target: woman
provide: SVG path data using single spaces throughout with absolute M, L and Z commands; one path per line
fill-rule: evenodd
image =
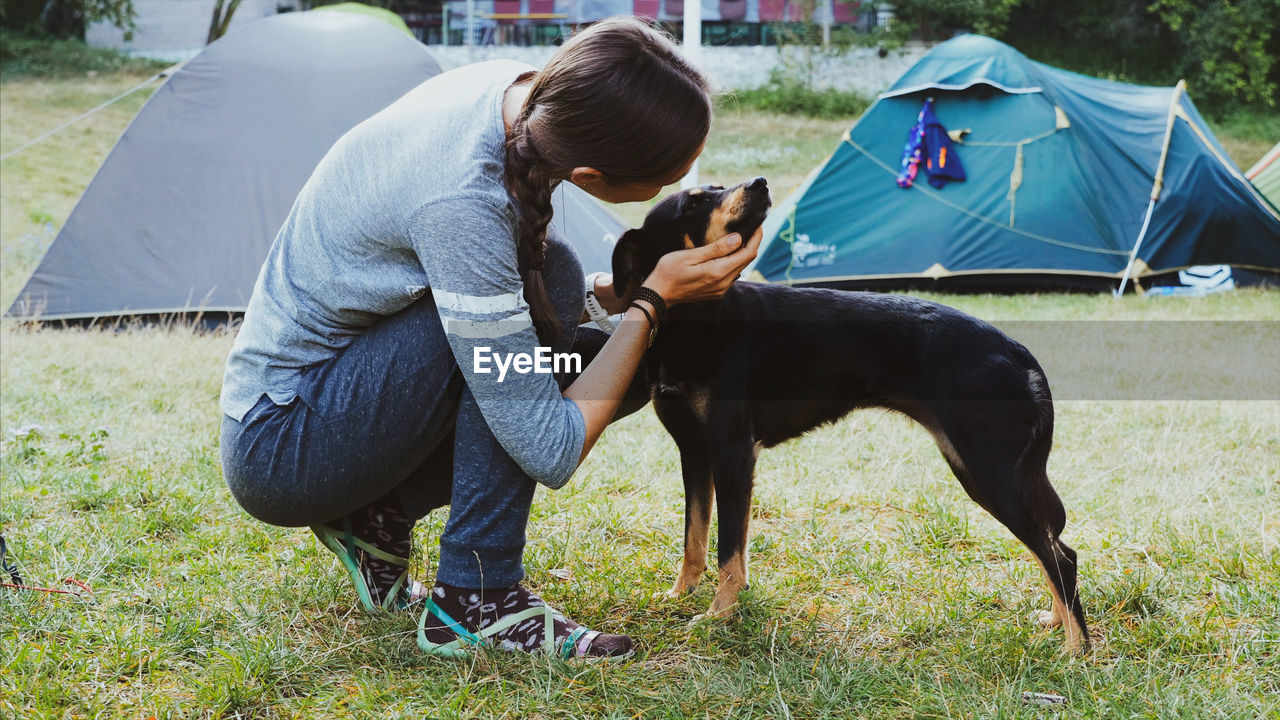
M 551 609 L 520 584 L 527 521 L 535 484 L 563 486 L 616 413 L 653 330 L 671 305 L 720 296 L 757 252 L 759 234 L 744 246 L 737 236 L 665 257 L 634 298 L 615 298 L 608 276 L 593 279 L 593 291 L 609 312 L 626 315 L 592 362 L 563 391 L 551 375 L 488 372 L 478 356 L 570 350 L 585 302 L 581 267 L 571 248 L 548 227 L 554 185 L 566 180 L 609 203 L 648 200 L 686 173 L 705 143 L 712 111 L 706 83 L 667 39 L 631 18 L 599 23 L 566 42 L 541 72 L 507 60 L 468 66 L 434 77 L 345 135 L 328 152 L 301 191 L 263 266 L 226 368 L 223 389 L 222 462 L 229 488 L 247 511 L 261 521 L 286 526 L 308 525 L 346 565 L 366 609 L 404 607 L 426 594 L 418 642 L 429 653 L 456 656 L 480 641 L 511 649 L 552 651 L 564 656 L 620 657 L 631 653 L 631 638 L 587 630 Z M 428 592 L 406 578 L 413 524 L 434 507 L 451 503 L 434 586 Z

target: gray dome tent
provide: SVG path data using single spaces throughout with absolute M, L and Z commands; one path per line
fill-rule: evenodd
M 154 94 L 120 137 L 7 315 L 24 320 L 69 320 L 99 317 L 188 313 L 222 314 L 244 311 L 266 253 L 301 188 L 324 153 L 346 131 L 441 70 L 425 46 L 382 21 L 353 13 L 284 13 L 257 21 L 215 42 L 173 74 Z M 578 250 L 587 271 L 608 270 L 612 241 L 626 227 L 618 218 L 576 187 L 566 186 L 556 192 L 554 224 Z

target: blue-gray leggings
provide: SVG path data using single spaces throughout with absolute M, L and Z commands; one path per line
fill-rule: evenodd
M 437 506 L 452 505 L 442 538 L 437 581 L 464 588 L 512 586 L 524 577 L 522 558 L 535 484 L 493 437 L 464 381 L 449 346 L 432 297 L 429 293 L 403 310 L 376 323 L 332 359 L 307 369 L 301 379 L 296 400 L 287 405 L 277 405 L 264 395 L 241 422 L 223 416 L 221 454 L 224 476 L 235 498 L 254 518 L 280 526 L 305 526 L 333 521 L 389 495 L 411 519 L 421 518 Z M 564 332 L 553 352 L 580 351 L 585 366 L 605 341 L 602 332 L 576 327 L 584 306 L 583 273 L 575 254 L 555 241 L 548 246 L 546 284 Z M 640 408 L 648 398 L 642 381 L 637 377 L 618 417 Z M 558 377 L 563 388 L 575 378 Z

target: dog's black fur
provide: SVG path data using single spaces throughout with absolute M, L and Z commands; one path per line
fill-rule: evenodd
M 1077 589 L 1076 553 L 1059 539 L 1065 523 L 1065 511 L 1045 472 L 1055 418 L 1047 381 L 1037 361 L 1024 347 L 985 322 L 946 306 L 907 297 L 738 282 L 719 300 L 674 307 L 646 355 L 644 367 L 656 413 L 679 447 L 686 495 L 685 556 L 671 595 L 694 588 L 705 570 L 712 495 L 718 497 L 719 588 L 708 614 L 726 616 L 747 582 L 747 535 L 755 461 L 760 447 L 771 447 L 861 408 L 878 407 L 905 413 L 929 430 L 965 491 L 1031 549 L 1044 570 L 1054 597 L 1053 611 L 1040 613 L 1042 624 L 1064 624 L 1068 649 L 1084 649 L 1090 641 Z M 639 285 L 664 253 L 711 242 L 731 231 L 749 238 L 762 221 L 771 201 L 764 179 L 725 189 L 714 185 L 680 192 L 657 204 L 642 224 L 620 237 L 613 258 L 615 290 L 622 297 Z

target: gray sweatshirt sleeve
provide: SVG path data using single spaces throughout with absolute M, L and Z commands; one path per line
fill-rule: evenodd
M 519 371 L 510 363 L 504 371 L 500 363 L 521 354 L 535 358 L 539 343 L 523 293 L 523 285 L 516 264 L 514 218 L 486 196 L 456 195 L 426 203 L 411 216 L 405 232 L 424 270 L 454 357 L 482 414 L 498 442 L 532 479 L 553 489 L 564 485 L 577 467 L 585 439 L 585 424 L 580 410 L 573 401 L 563 397 L 552 373 Z

